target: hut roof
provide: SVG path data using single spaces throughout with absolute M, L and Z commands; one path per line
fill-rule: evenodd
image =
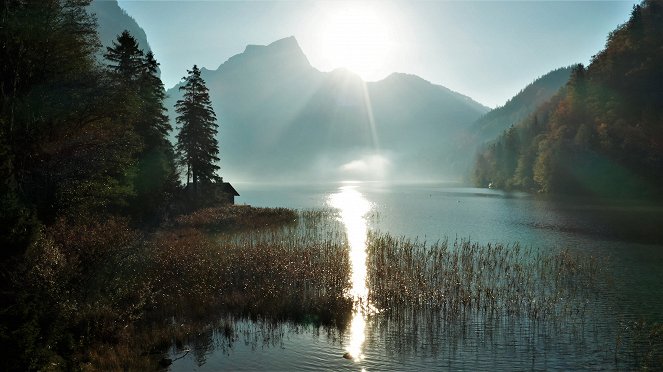
M 229 193 L 235 196 L 241 196 L 229 182 L 223 182 L 222 185 L 222 190 L 227 193 Z

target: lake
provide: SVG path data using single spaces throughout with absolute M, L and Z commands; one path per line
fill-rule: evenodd
M 365 238 L 367 231 L 382 231 L 390 234 L 433 243 L 440 240 L 468 240 L 484 243 L 518 244 L 537 250 L 568 249 L 608 258 L 609 271 L 613 273 L 614 285 L 609 293 L 593 300 L 587 316 L 580 321 L 573 317 L 557 322 L 534 323 L 518 318 L 489 322 L 479 318 L 466 319 L 461 326 L 440 321 L 430 314 L 406 314 L 397 319 L 381 319 L 380 315 L 356 311 L 347 330 L 335 330 L 284 323 L 273 325 L 236 320 L 237 334 L 231 343 L 223 334 L 212 330 L 196 339 L 189 354 L 173 348 L 171 357 L 178 358 L 171 367 L 172 371 L 206 370 L 294 370 L 345 369 L 349 370 L 498 369 L 597 369 L 632 368 L 632 360 L 615 352 L 624 342 L 623 328 L 634 327 L 635 321 L 660 322 L 663 318 L 663 206 L 645 203 L 547 197 L 485 189 L 459 187 L 453 184 L 434 183 L 402 185 L 364 182 L 303 186 L 283 186 L 243 184 L 234 185 L 241 195 L 235 202 L 256 206 L 304 209 L 321 208 L 339 208 L 341 222 L 346 226 L 353 269 L 352 297 L 365 297 Z M 344 359 L 343 355 L 350 352 L 358 356 L 351 360 Z

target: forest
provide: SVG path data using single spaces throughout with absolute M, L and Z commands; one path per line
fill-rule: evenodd
M 663 63 L 663 4 L 656 1 L 645 1 L 633 9 L 630 20 L 611 33 L 604 50 L 594 56 L 589 66 L 576 65 L 567 84 L 549 101 L 540 106 L 532 115 L 508 129 L 495 141 L 484 148 L 477 157 L 473 177 L 477 186 L 535 192 L 589 196 L 604 198 L 661 198 L 663 177 L 663 73 L 660 67 Z
M 120 337 L 122 328 L 143 317 L 147 304 L 153 304 L 154 267 L 160 264 L 148 246 L 148 239 L 165 220 L 217 202 L 224 196 L 210 192 L 220 180 L 216 118 L 210 104 L 208 91 L 196 65 L 184 79 L 182 99 L 177 103 L 177 145 L 171 143 L 172 128 L 164 106 L 165 91 L 158 74 L 158 64 L 151 52 L 145 53 L 132 35 L 125 31 L 108 47 L 99 44 L 95 17 L 87 12 L 88 0 L 49 0 L 41 1 L 6 1 L 0 10 L 0 74 L 0 260 L 1 288 L 0 370 L 29 370 L 55 366 L 65 369 L 78 368 L 86 362 L 80 353 L 101 340 L 110 343 Z

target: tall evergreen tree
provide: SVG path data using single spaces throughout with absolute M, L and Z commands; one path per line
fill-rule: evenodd
M 151 51 L 145 55 L 139 93 L 141 105 L 141 113 L 136 124 L 136 130 L 143 143 L 143 151 L 139 154 L 138 171 L 136 182 L 137 201 L 134 205 L 137 211 L 143 219 L 152 215 L 157 217 L 169 203 L 178 184 L 178 179 L 175 164 L 175 158 L 173 146 L 168 137 L 172 128 L 163 103 L 166 97 L 162 81 L 158 75 L 158 64 Z
M 120 76 L 124 83 L 135 82 L 140 78 L 145 67 L 144 56 L 144 52 L 140 49 L 137 40 L 125 29 L 113 43 L 113 46 L 107 48 L 107 52 L 103 56 L 111 63 L 107 66 L 114 72 Z
M 119 125 L 126 125 L 139 137 L 141 149 L 135 156 L 135 176 L 133 180 L 135 195 L 133 214 L 142 219 L 158 215 L 168 202 L 177 182 L 172 145 L 168 139 L 168 135 L 171 129 L 164 105 L 165 91 L 158 75 L 158 63 L 151 52 L 144 54 L 135 38 L 126 29 L 108 49 L 105 56 L 109 62 L 108 67 L 111 73 L 111 80 L 116 92 L 114 102 L 117 107 L 115 119 Z
M 219 180 L 219 176 L 216 173 L 219 168 L 217 164 L 219 150 L 216 138 L 218 126 L 216 122 L 216 116 L 210 102 L 209 91 L 200 75 L 200 71 L 195 64 L 192 70 L 187 71 L 189 75 L 185 79 L 185 84 L 178 89 L 185 91 L 182 99 L 177 101 L 175 107 L 178 114 L 176 121 L 181 127 L 177 137 L 176 149 L 180 165 L 186 169 L 187 185 L 191 184 L 195 192 L 197 192 L 199 183 L 206 184 Z

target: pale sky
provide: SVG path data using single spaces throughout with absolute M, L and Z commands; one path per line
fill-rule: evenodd
M 588 64 L 592 56 L 604 47 L 608 33 L 627 20 L 636 1 L 314 1 L 297 0 L 266 1 L 119 0 L 120 6 L 138 22 L 145 31 L 151 47 L 161 65 L 162 78 L 167 89 L 174 86 L 194 64 L 214 70 L 230 57 L 243 51 L 247 44 L 265 45 L 282 38 L 294 35 L 313 66 L 324 72 L 343 67 L 354 70 L 368 80 L 378 80 L 394 72 L 411 73 L 464 94 L 489 107 L 502 105 L 534 79 L 554 69 L 576 63 Z

